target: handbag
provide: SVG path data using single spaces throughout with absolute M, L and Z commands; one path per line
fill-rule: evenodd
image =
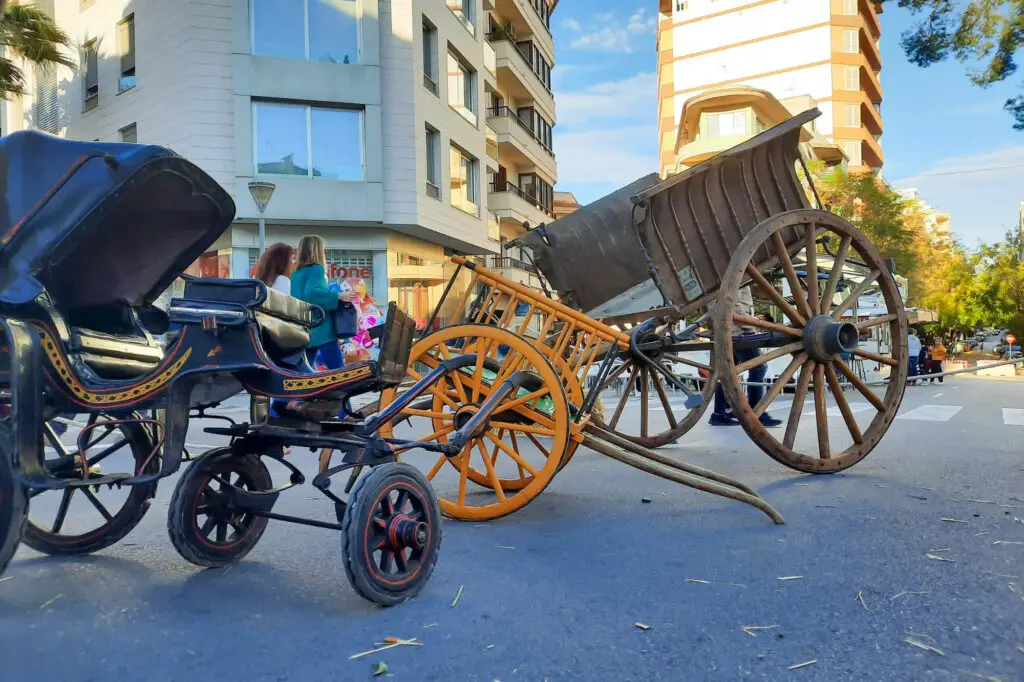
M 338 309 L 330 312 L 335 335 L 338 339 L 348 339 L 353 337 L 359 332 L 359 317 L 358 312 L 353 304 L 342 301 L 339 305 Z

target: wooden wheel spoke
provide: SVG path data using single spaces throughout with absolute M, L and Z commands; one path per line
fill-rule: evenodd
M 814 400 L 819 452 L 819 458 L 826 459 L 831 458 L 830 449 L 827 412 L 826 391 L 823 367 L 819 362 L 814 369 Z
M 490 480 L 494 492 L 500 502 L 506 501 L 506 496 L 500 482 L 495 469 L 486 448 L 482 438 L 477 441 L 477 447 L 483 459 L 485 469 Z
M 863 438 L 855 417 L 847 401 L 834 369 L 829 364 L 825 368 L 826 379 L 849 431 L 854 442 L 859 445 L 863 443 Z
M 742 363 L 734 368 L 735 373 L 739 374 L 748 370 L 804 348 L 804 343 L 801 341 L 785 345 L 768 353 L 761 354 L 757 357 Z
M 555 433 L 553 429 L 546 428 L 531 424 L 522 424 L 511 422 L 502 422 L 492 421 L 491 426 L 495 428 L 500 428 L 508 431 L 540 435 L 549 437 L 553 437 Z
M 803 330 L 771 322 L 750 316 L 738 314 L 734 314 L 732 319 L 736 322 L 782 333 L 787 335 L 799 337 L 803 337 Z
M 461 403 L 469 403 L 467 395 L 464 388 L 458 371 L 450 373 L 448 376 L 452 377 L 452 382 Z M 437 346 L 439 353 L 443 360 L 447 360 L 451 357 L 445 344 L 441 343 Z
M 898 315 L 894 314 L 890 314 L 878 317 L 855 323 L 856 328 L 861 331 L 876 326 L 892 322 L 898 320 Z
M 103 504 L 102 504 L 93 491 L 88 488 L 83 488 L 82 490 L 85 496 L 103 517 L 108 522 L 112 521 L 113 517 Z
M 410 407 L 403 410 L 402 414 L 413 416 L 418 416 L 442 420 L 451 420 L 455 418 L 453 414 L 413 408 Z
M 513 450 L 518 454 L 519 446 L 515 432 L 511 431 L 508 431 L 509 437 L 511 441 Z M 526 470 L 523 466 L 524 462 L 521 462 L 513 456 L 512 457 L 516 462 L 519 476 L 521 479 L 526 477 Z
M 784 315 L 797 325 L 802 325 L 806 324 L 806 318 L 790 305 L 776 288 L 752 265 L 749 263 L 746 269 L 746 274 L 757 284 L 759 289 L 782 311 Z
M 509 447 L 497 437 L 488 431 L 486 436 L 495 443 L 496 450 L 499 449 L 515 461 L 520 470 L 520 475 L 527 473 L 532 476 L 538 476 L 538 470 L 534 467 L 517 451 L 519 445 L 515 445 L 515 449 Z M 514 434 L 510 434 L 513 439 L 513 443 L 515 443 Z
M 526 395 L 504 403 L 499 404 L 492 416 L 520 408 L 544 397 L 550 394 L 550 388 L 546 386 L 542 386 L 541 388 Z
M 692 360 L 683 357 L 675 354 L 664 354 L 664 357 L 674 362 L 694 367 L 698 369 L 702 369 L 710 373 L 713 371 L 712 366 Z
M 878 411 L 883 412 L 886 410 L 885 404 L 840 358 L 837 357 L 832 360 L 838 368 L 857 389 L 869 403 L 871 403 Z
M 807 361 L 808 356 L 802 353 L 793 357 L 788 366 L 773 384 L 753 409 L 756 416 L 760 417 L 780 393 L 802 364 Z
M 851 237 L 847 236 L 843 236 L 840 242 L 840 246 L 835 256 L 833 266 L 821 298 L 821 310 L 828 312 L 831 308 L 833 299 L 845 264 L 846 256 L 852 241 Z
M 675 429 L 677 426 L 677 422 L 674 416 L 673 411 L 663 386 L 656 373 L 652 372 L 651 375 L 655 388 L 665 412 L 667 418 L 669 422 L 670 428 Z M 640 435 L 647 436 L 646 431 Z
M 624 363 L 610 372 L 605 382 L 601 387 L 602 390 L 607 387 L 616 379 L 620 376 L 630 367 L 630 363 Z
M 819 289 L 817 275 L 817 255 L 816 232 L 816 225 L 812 223 L 806 226 L 806 241 L 807 296 L 811 313 L 817 315 L 820 311 Z
M 632 371 L 624 389 L 612 418 L 609 423 L 609 427 L 613 430 L 620 419 L 629 397 L 634 390 L 636 378 L 641 369 L 634 364 Z
M 780 233 L 777 231 L 771 235 L 771 239 L 780 264 L 790 285 L 791 290 L 797 308 L 802 315 L 808 318 L 811 316 L 810 308 L 802 287 L 800 286 L 798 278 L 785 244 Z
M 546 459 L 551 459 L 552 453 L 542 444 L 540 442 L 532 433 L 527 432 L 526 434 L 529 440 L 544 454 Z
M 800 422 L 805 401 L 813 371 L 816 362 L 810 359 L 801 369 L 790 410 L 783 443 L 786 448 L 792 449 Z
M 457 504 L 461 506 L 465 505 L 466 490 L 470 459 L 471 447 L 464 448 L 460 456 L 459 468 L 460 474 L 459 478 Z
M 454 423 L 452 423 L 422 438 L 418 439 L 418 442 L 429 442 L 439 440 L 442 438 L 455 431 Z
M 472 397 L 471 402 L 476 403 L 480 396 L 480 387 L 483 383 L 483 369 L 489 344 L 484 342 L 482 346 L 476 349 L 476 362 L 474 374 L 474 383 L 472 387 Z
M 441 455 L 431 468 L 427 473 L 426 476 L 428 480 L 432 480 L 437 474 L 446 462 L 448 459 L 448 455 Z
M 865 278 L 858 287 L 851 292 L 831 313 L 831 317 L 835 320 L 839 320 L 843 313 L 851 307 L 874 283 L 880 275 L 880 271 L 876 269 L 871 271 Z
M 852 351 L 854 355 L 876 362 L 893 367 L 898 367 L 900 362 L 888 356 L 884 356 L 860 349 Z

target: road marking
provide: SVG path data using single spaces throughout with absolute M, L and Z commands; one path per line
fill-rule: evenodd
M 947 421 L 962 409 L 962 406 L 942 405 L 922 405 L 904 414 L 898 416 L 897 419 L 943 422 Z
M 1007 425 L 1024 426 L 1024 409 L 1008 408 L 1002 408 L 1003 423 Z
M 938 398 L 945 394 L 943 392 L 939 392 L 934 395 L 933 398 Z

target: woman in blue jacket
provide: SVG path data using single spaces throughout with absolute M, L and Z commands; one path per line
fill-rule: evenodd
M 336 310 L 344 303 L 350 303 L 357 297 L 355 292 L 336 293 L 329 290 L 326 275 L 326 250 L 323 238 L 315 235 L 309 235 L 301 238 L 296 256 L 296 267 L 291 279 L 291 296 L 321 307 L 329 314 L 323 323 L 311 330 L 306 356 L 311 366 L 316 367 L 315 360 L 319 351 L 323 364 L 329 369 L 338 369 L 344 367 L 344 359 L 335 332 L 334 326 L 330 313 Z

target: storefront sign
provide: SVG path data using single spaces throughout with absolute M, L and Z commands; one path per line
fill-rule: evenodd
M 342 263 L 333 262 L 328 264 L 328 270 L 327 275 L 329 279 L 348 278 L 359 278 L 371 280 L 373 276 L 373 271 L 372 266 L 349 265 Z

